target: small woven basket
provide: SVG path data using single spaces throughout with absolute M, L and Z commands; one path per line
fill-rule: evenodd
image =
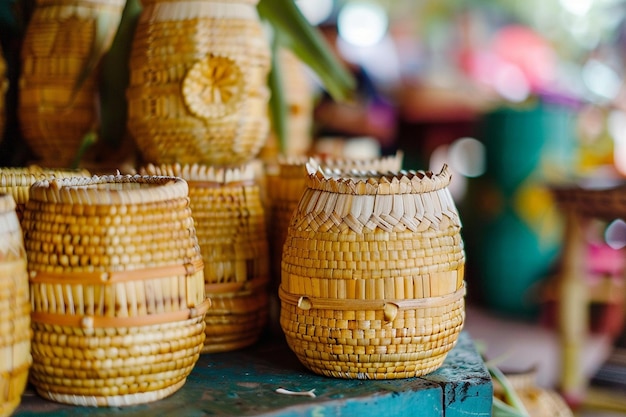
M 102 39 L 105 49 L 110 45 L 122 15 L 125 0 L 38 0 L 25 34 L 21 54 L 21 66 L 19 88 L 19 105 L 18 112 L 22 135 L 42 165 L 69 167 L 75 158 L 85 135 L 98 120 L 96 104 L 98 89 L 96 71 L 86 77 L 80 88 L 76 89 L 79 76 L 87 64 L 97 39 L 106 31 L 107 35 Z
M 34 334 L 32 345 L 33 362 L 30 379 L 39 394 L 48 399 L 69 404 L 99 406 L 120 406 L 154 401 L 171 394 L 181 388 L 199 356 L 204 340 L 204 315 L 209 305 L 204 289 L 203 266 L 190 209 L 187 184 L 181 178 L 115 175 L 38 181 L 32 186 L 23 221 L 30 279 L 31 317 Z
M 44 168 L 34 165 L 27 167 L 6 167 L 0 168 L 0 193 L 7 193 L 12 195 L 16 203 L 16 210 L 18 218 L 21 222 L 23 215 L 24 207 L 28 200 L 30 187 L 37 181 L 52 178 L 88 177 L 90 174 L 87 170 L 81 169 L 76 170 Z
M 195 165 L 167 165 L 157 166 L 149 165 L 142 171 L 150 175 L 171 175 L 183 178 L 188 182 L 191 206 L 205 267 L 204 272 L 206 291 L 213 305 L 206 315 L 206 338 L 202 353 L 229 351 L 247 346 L 257 341 L 267 321 L 268 305 L 269 255 L 264 210 L 261 203 L 259 186 L 254 180 L 254 172 L 250 164 L 239 168 L 224 169 Z
M 383 379 L 419 376 L 436 370 L 455 344 L 464 322 L 464 269 L 465 259 L 460 232 L 460 220 L 447 186 L 451 178 L 447 166 L 438 174 L 420 172 L 392 173 L 360 172 L 336 178 L 309 168 L 307 186 L 289 226 L 283 253 L 281 285 L 281 325 L 289 345 L 303 364 L 316 373 L 339 378 Z
M 26 254 L 24 249 L 22 231 L 15 212 L 15 203 L 11 195 L 5 194 L 0 194 L 0 312 L 2 319 L 0 330 L 0 416 L 9 416 L 18 406 L 27 382 L 29 368 L 32 361 L 30 351 L 31 332 L 30 327 L 30 309 L 28 283 L 28 277 L 26 267 Z
M 129 129 L 146 161 L 158 164 L 173 163 L 223 165 L 235 165 L 248 162 L 256 156 L 267 137 L 269 129 L 267 76 L 270 66 L 270 49 L 255 6 L 258 0 L 231 0 L 227 1 L 205 0 L 184 1 L 170 0 L 149 0 L 143 2 L 144 7 L 135 32 L 130 60 L 130 81 L 127 93 L 129 108 Z

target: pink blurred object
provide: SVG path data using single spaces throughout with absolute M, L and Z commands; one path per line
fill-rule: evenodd
M 587 250 L 587 265 L 590 278 L 597 279 L 608 275 L 615 279 L 621 280 L 626 262 L 625 257 L 626 255 L 622 249 L 615 249 L 606 244 L 599 242 L 589 242 Z

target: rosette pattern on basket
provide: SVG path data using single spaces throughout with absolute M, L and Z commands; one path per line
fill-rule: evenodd
M 26 258 L 21 227 L 15 212 L 15 202 L 10 194 L 0 194 L 0 313 L 2 317 L 2 324 L 0 328 L 0 385 L 0 416 L 9 416 L 18 406 L 27 382 L 29 368 L 32 361 L 30 350 L 31 333 L 30 326 L 30 309 Z
M 187 184 L 183 179 L 170 177 L 113 175 L 38 181 L 32 185 L 23 220 L 29 272 L 34 336 L 32 344 L 33 362 L 30 378 L 38 393 L 46 398 L 64 403 L 99 406 L 117 406 L 153 401 L 171 394 L 181 387 L 198 359 L 204 340 L 204 315 L 209 305 L 204 289 L 203 266 L 190 209 Z
M 173 175 L 185 179 L 189 186 L 189 197 L 204 263 L 204 273 L 207 295 L 211 298 L 212 307 L 206 314 L 206 336 L 203 353 L 227 351 L 247 346 L 257 341 L 267 321 L 268 309 L 269 254 L 264 211 L 261 202 L 259 185 L 255 181 L 252 166 L 248 165 L 228 169 L 197 165 L 176 165 L 146 166 L 142 172 L 152 175 Z
M 335 177 L 309 168 L 307 186 L 289 226 L 283 253 L 281 285 L 281 324 L 289 345 L 304 365 L 317 373 L 342 378 L 380 379 L 419 376 L 433 371 L 441 365 L 447 353 L 455 344 L 464 321 L 464 271 L 465 257 L 460 232 L 461 225 L 458 213 L 448 189 L 450 173 L 446 166 L 439 174 L 424 172 L 379 173 L 375 172 L 336 173 Z

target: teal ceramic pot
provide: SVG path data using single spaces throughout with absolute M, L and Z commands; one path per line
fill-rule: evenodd
M 538 284 L 549 276 L 560 250 L 562 231 L 562 220 L 547 185 L 563 180 L 570 175 L 575 166 L 574 109 L 565 105 L 540 102 L 533 106 L 521 108 L 502 107 L 485 115 L 481 121 L 478 137 L 486 147 L 486 171 L 484 175 L 470 181 L 466 200 L 460 208 L 464 214 L 468 261 L 468 280 L 474 280 L 474 292 L 487 307 L 503 313 L 524 316 L 532 315 L 538 309 L 540 296 Z

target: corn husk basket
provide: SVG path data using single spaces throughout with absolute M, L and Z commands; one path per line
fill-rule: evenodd
M 79 88 L 78 80 L 91 58 L 96 39 L 106 32 L 102 39 L 103 48 L 107 50 L 111 43 L 125 4 L 125 0 L 38 0 L 26 30 L 21 51 L 21 64 L 18 113 L 23 137 L 42 165 L 67 167 L 71 165 L 82 143 L 84 135 L 96 124 L 98 117 L 96 107 L 98 90 L 96 70 L 89 74 Z
M 0 194 L 0 313 L 2 317 L 0 332 L 0 416 L 10 416 L 19 404 L 28 379 L 28 371 L 32 361 L 30 350 L 31 331 L 30 326 L 30 309 L 28 285 L 28 277 L 26 267 L 26 254 L 24 248 L 22 231 L 16 215 L 14 198 L 8 194 Z
M 264 211 L 260 197 L 260 189 L 254 178 L 253 166 L 248 165 L 237 168 L 225 169 L 195 165 L 173 165 L 151 166 L 146 167 L 144 172 L 149 174 L 176 175 L 188 181 L 191 206 L 205 267 L 204 272 L 207 296 L 211 297 L 212 307 L 206 314 L 206 336 L 203 353 L 230 351 L 250 345 L 257 341 L 267 321 L 268 307 L 269 255 Z
M 222 165 L 236 165 L 250 161 L 258 154 L 267 137 L 269 129 L 268 105 L 269 93 L 266 80 L 270 65 L 270 50 L 256 10 L 256 0 L 227 1 L 204 0 L 188 1 L 166 0 L 149 0 L 143 2 L 144 8 L 136 28 L 130 60 L 130 83 L 127 93 L 129 108 L 129 128 L 145 160 L 157 164 L 172 163 Z
M 203 266 L 190 209 L 187 184 L 181 178 L 113 175 L 38 181 L 32 186 L 23 221 L 30 279 L 31 317 L 34 333 L 32 345 L 33 364 L 29 378 L 39 394 L 48 399 L 69 404 L 97 406 L 121 406 L 158 400 L 175 392 L 182 387 L 198 358 L 204 341 L 204 315 L 209 305 L 204 292 Z
M 19 220 L 22 221 L 24 208 L 28 200 L 30 187 L 37 181 L 49 178 L 89 177 L 90 173 L 84 169 L 75 169 L 77 170 L 45 168 L 36 165 L 32 165 L 27 167 L 4 167 L 0 168 L 0 193 L 7 193 L 12 195 L 16 203 L 16 212 Z
M 278 287 L 280 275 L 282 256 L 282 249 L 286 238 L 288 226 L 307 184 L 307 163 L 316 164 L 326 171 L 347 172 L 352 170 L 365 171 L 371 170 L 383 172 L 390 171 L 400 171 L 402 164 L 403 154 L 399 151 L 396 155 L 364 160 L 329 158 L 324 158 L 320 156 L 309 157 L 299 156 L 278 157 L 278 169 L 276 174 L 267 176 L 267 186 L 270 211 L 270 231 L 271 257 L 272 261 L 271 268 L 272 274 Z
M 461 225 L 456 208 L 448 189 L 451 174 L 446 166 L 439 174 L 419 172 L 380 173 L 364 172 L 334 177 L 309 167 L 307 186 L 289 226 L 283 253 L 281 285 L 279 292 L 281 303 L 280 321 L 288 344 L 303 364 L 315 373 L 339 378 L 384 379 L 412 377 L 427 374 L 440 367 L 448 352 L 455 345 L 464 322 L 464 271 L 465 257 L 460 232 Z

